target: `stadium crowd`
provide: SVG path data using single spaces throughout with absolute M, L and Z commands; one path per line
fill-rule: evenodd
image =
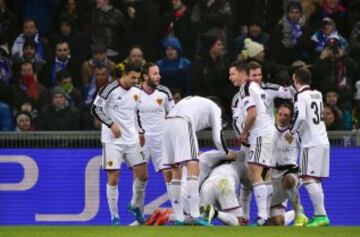
M 265 1 L 259 0 L 172 0 L 167 1 L 145 0 L 16 0 L 10 1 L 0 0 L 0 131 L 73 130 L 99 130 L 101 123 L 90 115 L 90 109 L 97 93 L 101 87 L 121 77 L 125 64 L 130 62 L 140 65 L 153 60 L 160 68 L 161 84 L 171 89 L 176 102 L 186 95 L 217 96 L 223 101 L 227 116 L 231 118 L 231 100 L 236 91 L 229 79 L 228 70 L 232 61 L 257 61 L 262 65 L 264 82 L 290 85 L 292 72 L 301 65 L 307 67 L 312 73 L 312 87 L 323 93 L 326 106 L 324 119 L 328 130 L 351 130 L 360 128 L 360 5 L 359 1 L 335 0 Z

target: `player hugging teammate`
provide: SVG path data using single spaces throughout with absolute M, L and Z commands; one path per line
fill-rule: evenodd
M 175 105 L 170 91 L 160 84 L 159 68 L 154 64 L 148 63 L 141 69 L 132 64 L 126 65 L 124 75 L 101 89 L 94 102 L 92 112 L 102 123 L 103 167 L 108 173 L 107 195 L 112 225 L 119 225 L 118 202 L 118 181 L 120 165 L 124 160 L 134 173 L 133 190 L 133 197 L 127 209 L 135 215 L 136 225 L 149 224 L 161 225 L 169 222 L 178 225 L 199 225 L 208 226 L 215 217 L 227 225 L 245 225 L 249 224 L 251 194 L 253 191 L 257 207 L 257 218 L 253 225 L 259 226 L 274 225 L 289 225 L 293 220 L 295 226 L 326 226 L 330 224 L 324 205 L 324 192 L 321 184 L 322 178 L 329 176 L 329 143 L 323 119 L 323 106 L 321 93 L 310 88 L 311 74 L 306 68 L 298 68 L 293 75 L 293 85 L 288 87 L 262 82 L 262 68 L 256 61 L 248 63 L 234 62 L 229 69 L 229 79 L 239 90 L 234 97 L 232 105 L 233 117 L 233 127 L 241 143 L 241 148 L 238 152 L 227 149 L 222 132 L 223 109 L 218 98 L 194 96 L 185 98 Z M 173 211 L 156 211 L 145 221 L 143 214 L 145 189 L 147 181 L 147 162 L 151 159 L 156 170 L 163 173 L 169 198 Z M 217 150 L 209 151 L 199 155 L 199 150 L 196 132 L 211 127 L 213 140 Z M 314 216 L 310 221 L 306 217 L 300 200 L 299 189 L 302 185 L 306 188 L 314 208 Z M 274 98 L 287 99 L 276 108 L 277 119 L 275 123 Z M 292 207 L 291 211 L 285 212 L 289 201 Z

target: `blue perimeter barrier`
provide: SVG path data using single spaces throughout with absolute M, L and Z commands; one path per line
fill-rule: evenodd
M 0 225 L 109 225 L 110 219 L 106 197 L 106 174 L 101 169 L 101 149 L 0 149 Z M 324 181 L 325 199 L 327 211 L 333 225 L 360 225 L 360 169 L 360 148 L 331 148 L 331 177 Z M 132 193 L 132 175 L 124 164 L 121 171 L 119 190 L 119 210 L 122 224 L 128 224 L 134 221 L 133 217 L 125 208 L 130 201 Z M 155 173 L 153 168 L 150 164 L 149 171 L 150 178 L 146 191 L 146 204 L 157 202 L 163 207 L 170 207 L 170 203 L 164 199 L 166 190 L 161 174 Z M 307 216 L 312 217 L 312 206 L 305 189 L 301 187 L 301 197 Z M 253 219 L 257 209 L 253 199 L 251 210 Z

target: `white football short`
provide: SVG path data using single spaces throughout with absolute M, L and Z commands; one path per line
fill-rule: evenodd
M 182 118 L 177 117 L 175 118 L 168 118 L 165 120 L 163 137 L 162 146 L 162 165 L 166 167 L 176 164 L 181 164 L 188 161 L 194 160 L 198 161 L 198 155 L 199 151 L 197 139 L 196 135 L 192 128 L 191 124 Z
M 268 167 L 272 167 L 273 166 L 272 155 L 273 143 L 272 139 L 273 137 L 272 135 L 269 135 L 265 136 L 260 136 L 256 137 L 256 143 L 250 144 L 249 157 L 248 163 L 253 164 L 258 164 L 262 166 Z
M 330 150 L 329 145 L 318 145 L 320 146 L 308 147 L 301 148 L 300 159 L 300 176 L 323 177 L 329 177 L 330 155 Z
M 107 143 L 103 143 L 102 150 L 102 165 L 103 169 L 108 170 L 117 170 L 121 168 L 122 162 L 126 162 L 127 166 L 130 168 L 146 163 L 147 163 L 144 156 L 140 151 L 140 146 L 138 143 L 130 145 L 115 144 Z
M 147 136 L 145 133 L 145 144 L 143 148 L 143 152 L 146 160 L 149 164 L 150 158 L 156 172 L 158 172 L 167 167 L 162 166 L 162 137 L 156 136 Z

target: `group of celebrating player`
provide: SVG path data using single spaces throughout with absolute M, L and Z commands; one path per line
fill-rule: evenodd
M 222 111 L 219 99 L 212 97 L 189 96 L 183 99 L 175 105 L 170 91 L 165 87 L 160 85 L 160 70 L 155 64 L 147 63 L 141 68 L 131 64 L 126 64 L 123 76 L 100 90 L 93 104 L 92 113 L 103 123 L 101 132 L 103 167 L 107 172 L 108 180 L 106 193 L 113 225 L 120 225 L 118 209 L 118 185 L 121 163 L 126 162 L 134 174 L 132 199 L 127 209 L 134 214 L 137 224 L 145 224 L 143 213 L 145 188 L 148 180 L 147 163 L 151 159 L 157 172 L 163 173 L 168 196 L 172 206 L 172 212 L 158 210 L 145 222 L 149 224 L 163 224 L 169 220 L 176 225 L 211 225 L 212 218 L 217 218 L 227 225 L 248 225 L 249 219 L 251 193 L 254 193 L 258 211 L 255 225 L 288 225 L 294 220 L 294 226 L 326 226 L 330 224 L 324 205 L 324 194 L 321 183 L 321 178 L 329 176 L 329 143 L 325 126 L 322 117 L 323 109 L 321 92 L 310 89 L 311 73 L 305 68 L 298 68 L 293 75 L 293 86 L 286 87 L 262 82 L 261 66 L 255 62 L 248 63 L 234 62 L 229 69 L 229 80 L 240 90 L 234 97 L 232 105 L 234 129 L 238 135 L 241 143 L 240 151 L 228 150 L 222 134 Z M 199 155 L 199 150 L 196 132 L 207 128 L 212 128 L 212 137 L 217 150 L 208 151 Z M 305 215 L 300 201 L 299 190 L 301 184 L 305 186 L 314 207 L 314 215 L 310 222 Z M 274 98 L 290 99 L 278 106 L 276 124 L 274 112 Z M 286 212 L 287 200 L 291 203 L 293 210 Z

